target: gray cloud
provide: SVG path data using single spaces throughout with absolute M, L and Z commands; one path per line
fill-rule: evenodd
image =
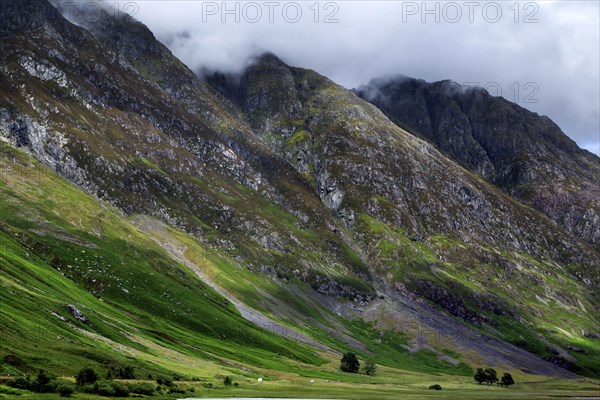
M 234 12 L 225 14 L 222 2 L 182 1 L 141 1 L 134 2 L 138 8 L 134 16 L 149 26 L 161 41 L 195 71 L 203 67 L 237 72 L 244 67 L 252 55 L 267 50 L 273 52 L 292 65 L 314 69 L 348 88 L 357 87 L 375 77 L 400 74 L 430 80 L 451 79 L 460 83 L 476 82 L 490 91 L 555 120 L 581 147 L 600 154 L 600 55 L 600 3 L 593 1 L 565 1 L 511 2 L 448 2 L 354 1 L 320 2 L 317 23 L 313 1 L 286 1 L 226 2 L 226 8 Z M 301 8 L 302 16 L 294 23 L 297 8 Z M 331 23 L 324 23 L 324 19 L 335 10 L 335 15 L 330 15 Z M 425 14 L 423 6 L 434 13 Z M 121 1 L 120 8 L 129 2 Z

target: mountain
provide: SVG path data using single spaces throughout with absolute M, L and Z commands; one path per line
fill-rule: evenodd
M 0 82 L 1 239 L 2 318 L 0 367 L 12 373 L 42 368 L 69 375 L 88 363 L 102 370 L 131 363 L 145 374 L 175 373 L 205 381 L 231 373 L 243 380 L 264 375 L 274 380 L 307 377 L 344 380 L 348 377 L 339 371 L 339 355 L 349 349 L 386 367 L 380 382 L 412 372 L 470 377 L 475 366 L 500 366 L 525 373 L 569 378 L 600 375 L 595 359 L 600 355 L 598 249 L 557 225 L 544 214 L 521 203 L 478 174 L 464 168 L 430 144 L 392 122 L 379 109 L 314 71 L 291 67 L 270 53 L 257 57 L 240 78 L 216 73 L 202 80 L 169 52 L 143 24 L 129 17 L 115 18 L 104 12 L 96 21 L 68 21 L 45 0 L 2 2 Z M 33 348 L 27 342 L 41 326 L 44 333 Z
M 596 249 L 600 248 L 600 186 L 597 181 L 600 174 L 600 157 L 581 149 L 549 118 L 529 111 L 500 97 L 491 96 L 484 88 L 465 87 L 451 81 L 430 82 L 399 76 L 401 77 L 376 79 L 354 91 L 360 96 L 378 107 L 395 123 L 433 144 L 445 154 L 495 184 L 520 201 L 541 211 L 570 232 L 593 245 Z

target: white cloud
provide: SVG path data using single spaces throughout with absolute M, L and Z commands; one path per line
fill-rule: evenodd
M 270 50 L 290 64 L 314 69 L 346 87 L 355 87 L 377 76 L 399 74 L 432 80 L 450 79 L 460 82 L 496 83 L 506 98 L 554 119 L 564 131 L 582 146 L 598 152 L 598 135 L 600 131 L 600 60 L 600 3 L 588 1 L 497 2 L 481 1 L 472 10 L 473 23 L 469 21 L 469 7 L 465 1 L 447 2 L 353 1 L 319 2 L 319 22 L 314 22 L 315 10 L 313 1 L 296 1 L 303 13 L 298 23 L 285 21 L 295 16 L 293 2 L 279 1 L 273 12 L 274 22 L 269 22 L 269 1 L 255 1 L 262 12 L 262 19 L 256 23 L 247 22 L 247 18 L 254 18 L 256 7 L 245 2 L 227 2 L 228 10 L 235 9 L 237 3 L 240 22 L 236 23 L 234 14 L 223 14 L 223 2 L 181 1 L 142 1 L 135 2 L 140 7 L 135 17 L 149 26 L 174 53 L 193 69 L 204 67 L 226 70 L 240 70 L 251 56 L 262 51 Z M 436 23 L 434 14 L 423 14 L 423 3 L 430 11 L 438 6 L 440 21 Z M 335 9 L 337 23 L 323 23 L 323 19 Z M 447 21 L 455 18 L 457 9 L 461 11 L 461 17 L 455 24 Z M 492 24 L 498 6 L 502 12 L 498 21 Z M 523 103 L 527 95 L 538 103 Z M 538 22 L 524 23 L 527 18 Z M 287 17 L 282 11 L 287 6 Z

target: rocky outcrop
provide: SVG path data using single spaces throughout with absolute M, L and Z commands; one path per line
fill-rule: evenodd
M 67 304 L 67 309 L 73 316 L 76 320 L 83 323 L 87 323 L 88 321 L 87 317 L 75 306 L 71 304 L 69 304 L 68 306 Z

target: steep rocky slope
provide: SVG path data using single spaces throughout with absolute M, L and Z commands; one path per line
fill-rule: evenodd
M 434 144 L 445 154 L 499 186 L 516 198 L 540 210 L 569 231 L 599 248 L 600 243 L 600 158 L 580 148 L 562 132 L 560 128 L 548 118 L 529 111 L 500 97 L 493 97 L 483 88 L 462 87 L 455 82 L 445 81 L 431 83 L 404 77 L 384 79 L 376 79 L 355 91 L 360 96 L 371 102 L 383 111 L 392 121 Z
M 525 314 L 541 316 L 539 307 L 528 300 L 539 289 L 546 290 L 553 286 L 545 277 L 538 281 L 527 268 L 541 268 L 546 276 L 566 272 L 588 288 L 569 291 L 538 293 L 539 297 L 566 298 L 567 292 L 588 293 L 587 299 L 596 305 L 598 273 L 597 251 L 560 228 L 541 214 L 516 202 L 489 183 L 446 158 L 432 146 L 396 126 L 378 110 L 336 84 L 312 71 L 290 67 L 270 53 L 257 60 L 237 81 L 217 72 L 209 80 L 240 107 L 258 135 L 309 181 L 315 191 L 344 227 L 340 233 L 367 263 L 375 280 L 397 290 L 405 296 L 416 294 L 436 303 L 458 317 L 478 324 L 498 326 L 495 330 L 506 330 L 508 338 L 518 330 L 510 321 L 522 321 Z M 535 338 L 516 340 L 522 344 Z M 598 320 L 592 311 L 590 322 Z M 554 359 L 555 355 L 546 354 L 547 359 Z M 546 318 L 554 313 L 548 308 Z
M 385 365 L 468 374 L 467 364 L 509 365 L 546 374 L 572 376 L 563 367 L 589 375 L 599 374 L 593 360 L 598 354 L 598 250 L 573 237 L 542 214 L 515 201 L 493 185 L 450 160 L 431 145 L 396 126 L 376 108 L 317 73 L 288 66 L 272 54 L 259 57 L 238 82 L 217 74 L 204 83 L 179 61 L 139 21 L 104 16 L 93 24 L 72 25 L 44 0 L 2 2 L 0 85 L 0 135 L 14 148 L 26 151 L 81 188 L 123 211 L 163 250 L 164 262 L 201 270 L 200 278 L 211 279 L 221 290 L 280 325 L 295 330 L 320 350 L 342 351 L 349 346 L 366 356 L 374 354 Z M 16 227 L 31 236 L 39 227 L 24 224 L 25 214 L 17 221 L 7 221 L 6 240 L 15 240 Z M 289 355 L 317 365 L 321 361 L 302 347 Z M 63 271 L 68 278 L 92 293 L 98 289 L 75 275 Z M 45 204 L 43 196 L 28 199 L 33 210 Z M 60 241 L 47 245 L 55 253 L 66 245 Z M 95 232 L 93 224 L 82 224 L 80 230 Z M 456 359 L 448 360 L 445 350 L 454 350 Z M 63 265 L 48 263 L 39 268 L 55 268 Z M 261 344 L 255 354 L 270 350 Z M 95 281 L 111 278 L 98 273 Z M 177 336 L 185 345 L 187 333 Z M 261 364 L 258 356 L 247 363 Z M 3 163 L 12 167 L 9 155 Z

